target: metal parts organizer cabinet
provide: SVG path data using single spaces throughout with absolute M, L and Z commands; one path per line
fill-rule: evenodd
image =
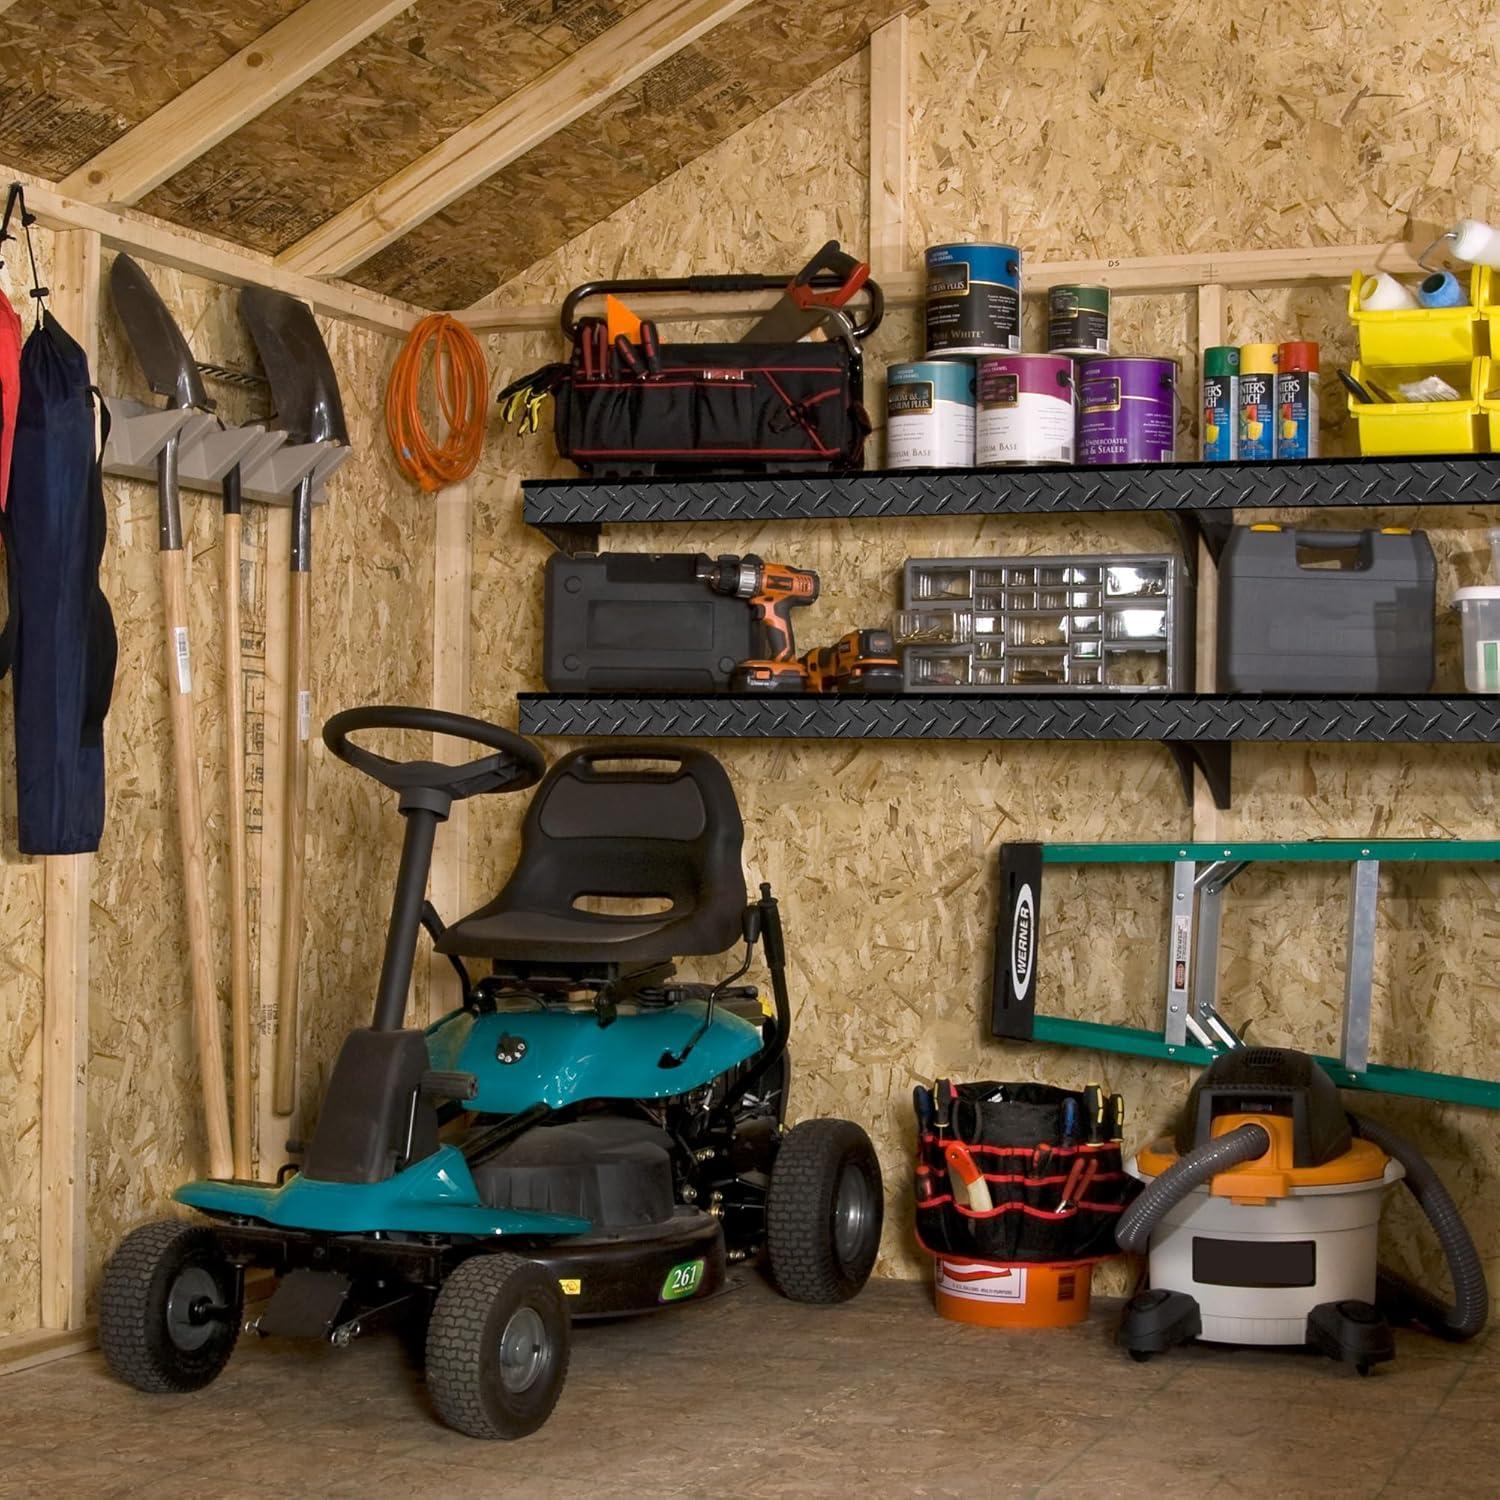
M 1370 1061 L 1371 1003 L 1378 880 L 1381 862 L 1500 862 L 1500 841 L 1424 840 L 1365 841 L 1087 844 L 1009 843 L 1001 846 L 1001 901 L 994 956 L 991 1029 L 995 1037 L 1063 1044 L 1202 1066 L 1242 1042 L 1218 1011 L 1218 967 L 1224 896 L 1234 879 L 1252 864 L 1269 862 L 1336 863 L 1350 867 L 1350 904 L 1340 1056 L 1317 1059 L 1340 1086 L 1500 1109 L 1500 1082 L 1384 1065 Z M 1035 1001 L 1041 946 L 1043 871 L 1049 865 L 1164 863 L 1172 874 L 1162 1031 L 1037 1014 Z

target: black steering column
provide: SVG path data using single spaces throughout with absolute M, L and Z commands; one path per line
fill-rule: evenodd
M 406 828 L 371 1025 L 347 1035 L 331 1076 L 302 1171 L 311 1180 L 368 1183 L 380 1181 L 438 1149 L 435 1098 L 462 1101 L 473 1096 L 473 1076 L 431 1072 L 423 1031 L 403 1027 L 437 826 L 447 818 L 454 802 L 477 795 L 521 791 L 533 786 L 546 771 L 544 756 L 527 740 L 509 731 L 467 716 L 421 707 L 372 706 L 336 713 L 325 725 L 322 737 L 334 755 L 397 793 Z M 456 767 L 431 760 L 395 761 L 350 741 L 351 734 L 374 730 L 411 730 L 473 741 L 493 753 Z

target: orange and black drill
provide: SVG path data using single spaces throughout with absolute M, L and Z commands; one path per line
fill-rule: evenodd
M 849 632 L 833 645 L 808 651 L 801 659 L 808 672 L 808 690 L 815 692 L 836 692 L 848 694 L 889 695 L 900 693 L 903 687 L 902 671 L 891 631 L 879 629 L 863 629 Z
M 757 555 L 700 557 L 696 575 L 716 592 L 748 601 L 761 634 L 761 656 L 742 661 L 731 676 L 731 691 L 760 693 L 803 692 L 808 690 L 808 671 L 796 655 L 791 619 L 792 610 L 813 603 L 820 593 L 819 574 L 777 563 L 767 563 Z

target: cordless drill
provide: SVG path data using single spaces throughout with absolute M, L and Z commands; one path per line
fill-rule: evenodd
M 820 592 L 819 574 L 777 563 L 768 563 L 756 555 L 699 557 L 696 575 L 717 593 L 748 601 L 760 631 L 762 656 L 741 662 L 731 677 L 732 692 L 800 692 L 808 690 L 808 671 L 796 657 L 790 611 L 814 603 Z

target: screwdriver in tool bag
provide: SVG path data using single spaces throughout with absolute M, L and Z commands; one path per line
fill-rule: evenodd
M 1123 1096 L 1117 1093 L 1111 1095 L 1105 1105 L 1102 1129 L 1103 1140 L 1118 1142 L 1123 1139 L 1123 1127 L 1125 1120 L 1125 1108 Z
M 614 348 L 623 366 L 635 378 L 643 378 L 647 373 L 647 365 L 625 334 L 621 333 L 613 341 Z
M 654 322 L 643 321 L 640 326 L 640 346 L 649 374 L 654 377 L 662 374 L 659 333 Z
M 913 1088 L 913 1103 L 918 1127 L 919 1139 L 924 1138 L 932 1132 L 934 1117 L 934 1103 L 932 1091 L 921 1084 Z
M 953 1130 L 953 1113 L 955 1098 L 953 1087 L 948 1079 L 939 1079 L 935 1086 L 935 1125 L 939 1133 Z
M 1085 1085 L 1083 1092 L 1083 1107 L 1086 1129 L 1086 1140 L 1090 1143 L 1097 1143 L 1103 1139 L 1102 1132 L 1104 1112 L 1104 1098 L 1102 1085 L 1096 1082 L 1092 1082 Z

